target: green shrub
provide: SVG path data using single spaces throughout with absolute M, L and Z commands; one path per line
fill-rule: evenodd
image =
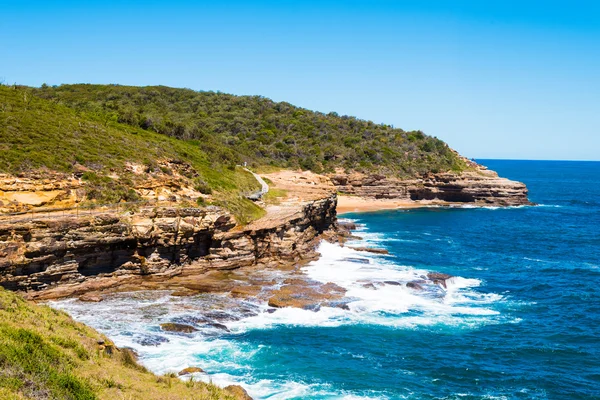
M 420 131 L 407 132 L 384 124 L 377 124 L 333 112 L 325 114 L 296 107 L 286 103 L 278 103 L 260 96 L 237 96 L 221 93 L 203 92 L 159 86 L 149 87 L 136 87 L 113 85 L 85 85 L 81 84 L 34 90 L 39 95 L 80 110 L 101 115 L 117 115 L 120 121 L 131 126 L 185 140 L 190 140 L 205 153 L 212 166 L 241 164 L 242 160 L 259 165 L 271 165 L 287 168 L 301 167 L 316 172 L 347 166 L 402 176 L 416 175 L 435 168 L 441 171 L 452 170 L 455 163 L 463 163 L 445 143 Z M 132 118 L 133 115 L 143 115 L 143 118 Z M 432 154 L 433 158 L 427 159 L 426 154 Z

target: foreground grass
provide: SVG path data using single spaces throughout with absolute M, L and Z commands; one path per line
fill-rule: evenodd
M 104 337 L 89 327 L 74 321 L 65 313 L 46 306 L 38 306 L 25 301 L 17 294 L 0 289 L 0 399 L 64 399 L 68 400 L 117 399 L 174 399 L 236 399 L 225 391 L 213 385 L 196 382 L 184 382 L 172 376 L 158 377 L 137 364 L 132 353 L 126 349 L 117 349 Z M 106 345 L 100 346 L 98 341 L 104 341 Z

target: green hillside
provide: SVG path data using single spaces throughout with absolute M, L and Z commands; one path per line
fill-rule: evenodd
M 196 140 L 199 147 L 219 163 L 234 164 L 245 161 L 256 167 L 270 165 L 278 167 L 311 169 L 316 172 L 330 172 L 337 168 L 375 172 L 406 177 L 432 172 L 453 170 L 460 171 L 466 167 L 463 161 L 442 141 L 417 131 L 406 132 L 400 129 L 333 113 L 325 114 L 300 108 L 284 102 L 278 103 L 260 96 L 236 96 L 228 94 L 177 89 L 162 86 L 142 87 L 79 84 L 54 87 L 45 86 L 35 91 L 42 97 L 95 115 L 102 120 L 120 123 L 184 140 Z
M 94 199 L 101 203 L 111 203 L 123 200 L 134 201 L 138 199 L 132 188 L 141 180 L 171 173 L 163 170 L 157 161 L 169 160 L 190 165 L 192 169 L 186 178 L 203 192 L 215 194 L 215 198 L 230 205 L 238 211 L 238 216 L 243 220 L 260 214 L 255 206 L 241 195 L 259 188 L 259 184 L 250 174 L 231 163 L 224 163 L 212 153 L 207 153 L 201 149 L 197 141 L 178 139 L 140 128 L 106 119 L 104 115 L 82 112 L 39 97 L 33 89 L 25 87 L 0 86 L 0 172 L 22 175 L 35 173 L 45 177 L 44 171 L 72 172 L 79 167 L 86 171 L 83 177 L 89 188 L 89 195 L 95 195 Z M 141 175 L 129 173 L 125 167 L 128 162 L 144 165 L 145 173 Z M 120 178 L 114 179 L 116 173 Z

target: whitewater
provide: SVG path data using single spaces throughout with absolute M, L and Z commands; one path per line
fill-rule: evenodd
M 347 308 L 322 307 L 316 311 L 291 308 L 273 309 L 264 300 L 232 298 L 221 294 L 202 294 L 190 297 L 173 297 L 169 291 L 121 293 L 108 296 L 103 302 L 91 304 L 72 299 L 50 303 L 110 337 L 119 346 L 134 348 L 139 355 L 141 363 L 156 373 L 176 372 L 189 366 L 201 366 L 207 373 L 195 377 L 221 385 L 240 384 L 256 399 L 296 399 L 499 398 L 600 398 L 600 310 L 599 227 L 600 169 L 597 163 L 576 165 L 536 162 L 489 161 L 487 165 L 510 178 L 525 181 L 530 189 L 532 200 L 545 205 L 540 207 L 405 210 L 343 215 L 359 226 L 355 234 L 361 238 L 342 246 L 325 242 L 319 246 L 320 258 L 301 268 L 308 279 L 324 283 L 332 282 L 346 289 Z M 422 282 L 431 271 L 453 275 L 444 285 L 423 285 L 423 291 L 406 287 L 407 282 Z M 161 331 L 161 322 L 187 323 L 199 329 L 191 335 Z M 350 246 L 387 248 L 389 255 L 352 250 Z M 560 189 L 551 181 L 556 172 L 564 178 Z M 575 188 L 587 187 L 583 194 L 574 199 Z

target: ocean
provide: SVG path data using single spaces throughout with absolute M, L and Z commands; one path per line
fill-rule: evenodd
M 517 161 L 478 160 L 503 176 L 527 183 L 534 206 L 511 208 L 436 208 L 384 211 L 340 216 L 359 224 L 357 245 L 388 249 L 389 255 L 365 253 L 327 243 L 321 245 L 322 258 L 305 266 L 303 271 L 313 280 L 336 283 L 348 289 L 349 309 L 323 307 L 318 311 L 282 308 L 270 313 L 266 303 L 211 294 L 188 297 L 172 297 L 165 291 L 116 294 L 99 303 L 83 303 L 74 299 L 52 302 L 53 306 L 62 309 L 111 337 L 117 345 L 135 348 L 143 364 L 156 373 L 175 372 L 189 366 L 200 366 L 209 373 L 202 378 L 221 384 L 240 383 L 257 399 L 600 399 L 600 162 Z M 200 317 L 215 317 L 225 326 L 205 325 L 192 335 L 168 334 L 159 329 L 160 322 L 189 322 Z M 387 283 L 419 280 L 430 271 L 453 275 L 446 287 L 429 287 L 421 291 Z

